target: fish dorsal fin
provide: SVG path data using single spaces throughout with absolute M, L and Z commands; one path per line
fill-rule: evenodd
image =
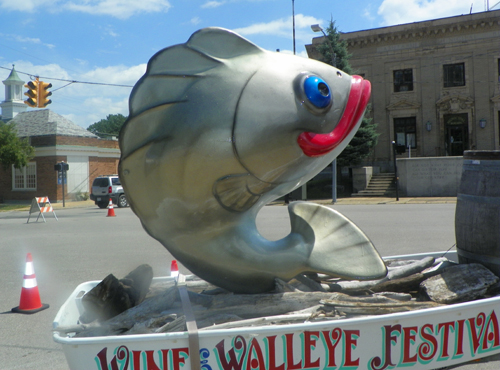
M 129 118 L 123 127 L 120 136 L 120 144 L 123 156 L 127 156 L 139 148 L 167 134 L 165 126 L 169 116 L 169 111 L 178 105 L 189 101 L 188 91 L 192 86 L 211 73 L 212 70 L 224 64 L 224 59 L 264 52 L 259 47 L 231 31 L 220 28 L 205 28 L 194 33 L 186 43 L 168 47 L 156 53 L 149 61 L 145 75 L 135 85 L 129 100 Z
M 202 53 L 215 58 L 227 59 L 237 57 L 243 55 L 264 52 L 261 48 L 235 33 L 226 29 L 214 27 L 202 29 L 194 33 L 187 42 L 187 46 Z
M 181 44 L 166 48 L 160 51 L 153 56 L 148 63 L 148 67 L 147 74 L 152 75 L 193 75 L 201 73 L 216 67 L 220 64 L 220 62 L 203 53 L 191 48 L 185 44 Z

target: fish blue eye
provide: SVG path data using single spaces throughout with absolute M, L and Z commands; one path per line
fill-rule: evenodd
M 319 77 L 315 76 L 308 76 L 304 81 L 304 92 L 311 104 L 318 108 L 324 108 L 330 105 L 332 99 L 329 87 L 325 81 Z

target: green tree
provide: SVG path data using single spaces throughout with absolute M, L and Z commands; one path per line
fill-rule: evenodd
M 368 157 L 377 143 L 379 134 L 376 132 L 377 124 L 373 123 L 371 118 L 367 118 L 366 112 L 360 127 L 351 141 L 337 159 L 337 165 L 341 167 L 348 166 L 354 166 L 360 164 L 364 159 Z M 335 22 L 331 21 L 325 32 L 327 37 L 324 42 L 316 47 L 318 51 L 322 56 L 322 61 L 331 65 L 335 64 L 337 68 L 351 75 L 355 73 L 352 69 L 349 62 L 350 55 L 348 52 L 346 41 L 340 38 L 340 33 L 334 23 Z M 368 106 L 367 113 L 370 111 Z
M 120 130 L 127 118 L 121 114 L 110 114 L 104 119 L 99 120 L 101 121 L 96 122 L 88 127 L 87 130 L 91 132 L 100 137 L 118 136 Z
M 30 159 L 34 158 L 34 147 L 30 146 L 28 140 L 19 138 L 16 133 L 13 123 L 5 123 L 0 120 L 0 161 L 5 171 L 13 164 L 16 168 L 21 168 L 27 165 Z

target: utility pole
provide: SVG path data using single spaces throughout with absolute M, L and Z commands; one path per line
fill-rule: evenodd
M 293 29 L 293 54 L 296 55 L 296 50 L 295 33 L 295 21 L 294 4 L 294 0 L 292 0 L 292 11 Z

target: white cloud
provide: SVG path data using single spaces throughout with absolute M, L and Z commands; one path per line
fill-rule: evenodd
M 465 14 L 469 14 L 471 8 L 472 0 L 408 0 L 404 1 L 396 0 L 384 0 L 378 9 L 378 13 L 384 20 L 382 25 L 386 26 L 421 21 Z M 476 2 L 473 7 L 472 11 L 477 12 L 483 10 L 481 3 Z
M 225 1 L 208 1 L 202 5 L 201 8 L 216 8 L 225 4 L 227 2 Z
M 96 15 L 107 15 L 122 19 L 126 19 L 138 13 L 166 12 L 172 7 L 168 0 L 74 0 L 69 2 L 58 0 L 0 0 L 0 7 L 9 10 L 33 12 L 43 7 L 52 10 L 59 10 L 64 9 Z
M 139 1 L 135 0 L 77 0 L 64 4 L 64 9 L 96 15 L 109 15 L 121 19 L 126 19 L 138 13 L 165 12 L 170 9 L 171 5 L 168 0 L 143 0 Z
M 193 17 L 190 21 L 191 24 L 196 25 L 200 23 L 201 21 L 202 20 L 198 17 Z
M 235 29 L 234 31 L 244 36 L 253 35 L 271 35 L 285 37 L 291 37 L 292 33 L 293 22 L 292 17 L 278 19 L 267 23 L 259 23 L 246 27 Z M 313 24 L 319 24 L 323 23 L 323 20 L 301 14 L 295 14 L 295 20 L 296 38 L 302 38 L 306 37 L 302 30 L 307 30 L 308 34 L 306 39 L 310 42 L 310 33 L 311 31 L 310 26 Z
M 40 7 L 46 5 L 50 5 L 54 4 L 57 0 L 20 0 L 22 1 L 16 0 L 0 0 L 0 7 L 8 10 L 21 11 L 26 11 L 31 12 Z
M 6 34 L 0 33 L 0 37 L 7 39 L 13 40 L 20 43 L 26 43 L 42 45 L 50 49 L 54 49 L 55 45 L 42 42 L 39 38 L 35 38 L 22 36 L 14 34 Z
M 106 68 L 97 68 L 80 75 L 80 79 L 83 81 L 92 82 L 105 82 L 110 84 L 131 85 L 135 84 L 140 77 L 146 72 L 146 64 L 140 64 L 140 65 L 129 67 L 123 65 L 104 67 Z

